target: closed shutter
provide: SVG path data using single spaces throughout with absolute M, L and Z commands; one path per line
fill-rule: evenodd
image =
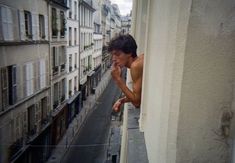
M 25 22 L 24 11 L 20 11 L 19 9 L 18 13 L 20 25 L 20 38 L 23 42 L 25 39 Z
M 11 41 L 13 40 L 13 33 L 14 35 L 13 26 L 13 19 L 12 10 L 9 8 L 7 8 L 7 16 L 8 30 L 8 40 Z
M 44 15 L 45 27 L 45 39 L 48 40 L 48 16 L 46 15 Z
M 39 40 L 39 19 L 38 14 L 34 13 L 32 13 L 32 30 L 33 40 Z
M 34 90 L 36 91 L 40 89 L 40 88 L 39 84 L 40 86 L 39 76 L 40 72 L 39 74 L 39 68 L 40 64 L 39 61 L 37 61 L 33 63 L 34 71 L 33 72 L 34 78 L 33 76 Z
M 45 59 L 41 59 L 40 62 L 40 89 L 42 89 L 46 87 L 46 68 Z
M 27 81 L 26 88 L 26 95 L 29 96 L 33 94 L 34 88 L 33 90 L 34 84 L 33 79 L 34 75 L 33 77 L 34 72 L 33 74 L 34 70 L 33 63 L 27 63 L 26 68 L 26 83 Z
M 4 40 L 8 40 L 8 34 L 9 36 L 8 31 L 8 23 L 7 12 L 7 8 L 2 6 L 1 9 L 2 23 L 3 36 Z

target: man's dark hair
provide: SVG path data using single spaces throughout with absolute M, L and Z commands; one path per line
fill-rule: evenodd
M 109 44 L 108 48 L 108 52 L 112 52 L 114 50 L 119 50 L 125 53 L 131 53 L 131 54 L 133 58 L 137 57 L 136 50 L 137 50 L 137 46 L 136 42 L 133 37 L 129 34 L 125 34 L 127 35 L 120 35 L 112 39 Z

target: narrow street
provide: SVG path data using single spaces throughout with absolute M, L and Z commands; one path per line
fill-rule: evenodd
M 84 125 L 81 130 L 76 136 L 69 149 L 66 154 L 62 160 L 63 163 L 104 163 L 106 156 L 106 148 L 108 143 L 107 139 L 111 122 L 112 105 L 118 97 L 120 95 L 120 91 L 117 87 L 112 80 L 111 80 L 106 89 L 97 101 L 97 105 L 95 105 L 95 109 L 87 119 Z

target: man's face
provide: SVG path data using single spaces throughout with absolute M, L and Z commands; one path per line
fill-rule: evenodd
M 131 54 L 127 54 L 119 50 L 114 50 L 110 53 L 112 54 L 112 59 L 113 63 L 114 63 L 118 66 L 122 67 L 126 66 L 126 65 L 128 61 L 131 56 Z

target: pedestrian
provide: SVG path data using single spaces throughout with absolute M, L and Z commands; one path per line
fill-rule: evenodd
M 125 96 L 117 100 L 113 106 L 114 111 L 118 112 L 120 109 L 121 105 L 127 102 L 131 102 L 135 107 L 139 108 L 141 103 L 141 94 L 142 82 L 143 68 L 144 54 L 140 54 L 138 57 L 136 51 L 137 50 L 137 46 L 136 42 L 133 37 L 129 34 L 126 35 L 120 35 L 112 39 L 109 44 L 108 49 L 112 56 L 112 63 L 113 61 L 111 74 L 113 79 L 117 85 L 122 91 Z M 130 72 L 133 83 L 133 87 L 132 90 L 129 89 L 124 81 L 121 76 L 121 69 L 124 67 L 130 69 Z

